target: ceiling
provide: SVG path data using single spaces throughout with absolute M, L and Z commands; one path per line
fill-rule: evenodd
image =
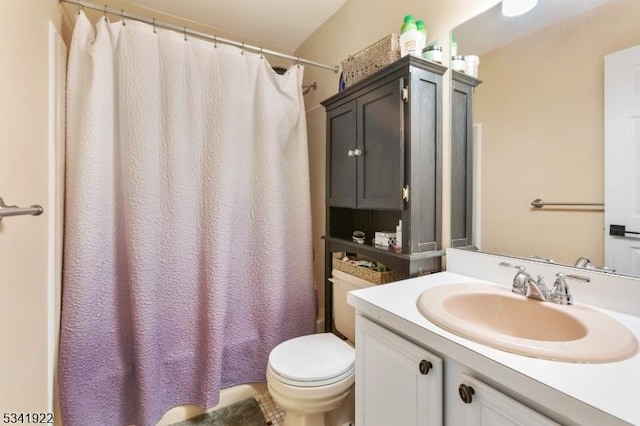
M 538 0 L 537 6 L 528 13 L 515 17 L 506 17 L 502 15 L 500 2 L 490 9 L 455 28 L 454 31 L 459 47 L 464 46 L 461 54 L 470 54 L 481 55 L 496 48 L 509 43 L 519 38 L 536 32 L 546 27 L 562 21 L 574 15 L 587 11 L 611 0 Z M 482 33 L 482 37 L 477 36 Z
M 221 30 L 244 41 L 259 43 L 289 52 L 293 52 L 317 29 L 344 4 L 347 0 L 203 0 L 126 0 L 126 2 L 148 9 L 175 16 Z

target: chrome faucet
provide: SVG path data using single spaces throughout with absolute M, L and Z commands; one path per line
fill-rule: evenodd
M 590 282 L 590 278 L 585 276 L 576 275 L 572 275 L 561 273 L 556 273 L 556 280 L 551 290 L 546 286 L 543 275 L 539 275 L 536 280 L 529 274 L 523 266 L 515 265 L 505 262 L 500 262 L 500 266 L 514 268 L 518 270 L 514 277 L 512 287 L 512 292 L 522 295 L 528 298 L 543 301 L 564 305 L 573 305 L 573 298 L 570 292 L 570 289 L 566 281 L 568 279 L 586 283 Z
M 525 297 L 542 301 L 548 301 L 549 299 L 550 292 L 545 283 L 543 276 L 539 275 L 537 281 L 533 281 L 533 279 L 527 281 L 527 290 L 525 294 Z
M 576 261 L 574 265 L 575 267 L 607 273 L 614 273 L 616 272 L 615 268 L 604 266 L 596 266 L 592 264 L 590 259 L 584 256 L 580 256 Z
M 576 261 L 574 265 L 575 267 L 584 268 L 591 263 L 591 260 L 588 258 L 584 256 L 580 256 Z
M 513 279 L 512 288 L 512 292 L 522 295 L 528 298 L 544 301 L 548 301 L 549 290 L 546 285 L 542 276 L 538 276 L 537 282 L 527 271 L 525 267 L 517 265 L 513 265 L 506 262 L 500 262 L 500 266 L 514 268 L 518 270 Z
M 569 275 L 561 273 L 557 273 L 556 276 L 557 277 L 552 289 L 549 300 L 550 302 L 559 304 L 564 305 L 573 305 L 573 298 L 571 294 L 570 289 L 566 281 L 568 279 L 578 281 L 585 283 L 590 283 L 590 278 L 585 276 L 575 275 Z

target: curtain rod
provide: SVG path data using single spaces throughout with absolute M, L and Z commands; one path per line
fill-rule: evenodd
M 334 71 L 335 74 L 339 71 L 339 67 L 327 65 L 312 61 L 300 58 L 300 57 L 265 49 L 261 47 L 249 45 L 243 42 L 239 42 L 191 30 L 186 27 L 181 27 L 164 22 L 151 18 L 130 14 L 122 10 L 110 8 L 79 0 L 57 0 L 61 3 L 69 3 L 80 7 L 94 10 L 132 20 L 146 23 L 158 28 L 163 28 L 210 41 L 231 45 L 247 50 L 253 51 L 257 53 L 266 54 L 294 61 L 300 63 Z

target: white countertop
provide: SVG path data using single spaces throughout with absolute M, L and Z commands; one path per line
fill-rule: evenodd
M 505 386 L 525 395 L 535 393 L 533 399 L 554 412 L 573 409 L 572 413 L 564 414 L 578 424 L 609 424 L 626 422 L 640 426 L 640 355 L 616 363 L 582 364 L 544 360 L 510 353 L 483 345 L 452 334 L 429 321 L 417 310 L 416 301 L 422 292 L 433 286 L 460 283 L 495 283 L 451 272 L 442 272 L 430 275 L 354 291 L 348 294 L 348 302 L 361 313 L 411 339 L 498 381 L 505 380 Z M 619 321 L 631 330 L 640 342 L 640 317 L 594 307 Z M 594 413 L 585 413 L 580 404 L 572 406 L 573 400 L 562 400 L 565 395 L 605 413 L 602 417 L 594 417 Z M 562 394 L 553 394 L 552 390 L 556 390 Z

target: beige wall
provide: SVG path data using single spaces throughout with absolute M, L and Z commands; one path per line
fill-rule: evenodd
M 426 21 L 429 42 L 438 39 L 448 53 L 449 31 L 464 21 L 496 4 L 498 0 L 451 0 L 447 1 L 429 0 L 400 0 L 392 2 L 384 0 L 349 0 L 344 6 L 303 43 L 295 53 L 305 58 L 328 64 L 338 64 L 350 54 L 355 53 L 392 32 L 399 32 L 404 15 L 409 13 Z M 305 83 L 318 82 L 318 89 L 305 96 L 310 150 L 313 229 L 313 237 L 315 257 L 314 278 L 319 291 L 321 306 L 324 295 L 324 247 L 321 238 L 324 234 L 325 224 L 325 109 L 318 103 L 337 92 L 338 76 L 332 72 L 308 66 L 305 71 Z M 445 122 L 443 127 L 444 147 L 443 152 L 444 172 L 443 215 L 443 243 L 447 248 L 450 234 L 448 229 L 449 217 L 449 160 L 450 156 L 449 99 L 448 94 L 444 99 Z M 446 73 L 444 93 L 449 93 L 449 73 Z
M 0 16 L 0 55 L 2 62 L 0 69 L 0 177 L 0 196 L 9 204 L 24 206 L 39 204 L 44 207 L 44 213 L 38 217 L 24 217 L 6 218 L 0 224 L 0 412 L 50 412 L 52 408 L 53 357 L 56 350 L 57 331 L 49 325 L 60 309 L 47 301 L 60 288 L 50 288 L 58 284 L 47 271 L 55 249 L 49 245 L 58 242 L 50 231 L 49 222 L 57 205 L 50 202 L 49 176 L 52 172 L 48 163 L 49 124 L 48 43 L 50 20 L 59 31 L 62 25 L 62 16 L 57 0 L 3 0 Z
M 564 263 L 573 263 L 579 256 L 586 255 L 597 265 L 603 264 L 604 219 L 602 210 L 553 209 L 533 210 L 530 205 L 532 200 L 602 202 L 604 198 L 604 173 L 603 166 L 604 144 L 603 114 L 604 96 L 604 55 L 640 43 L 640 3 L 636 0 L 617 0 L 611 3 L 482 56 L 480 68 L 482 83 L 477 89 L 475 119 L 482 124 L 482 250 L 528 257 L 538 255 Z

